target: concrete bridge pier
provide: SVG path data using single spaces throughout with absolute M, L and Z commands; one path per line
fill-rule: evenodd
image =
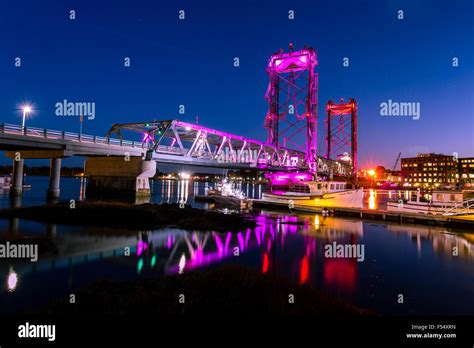
M 143 202 L 151 196 L 149 179 L 155 175 L 156 171 L 156 162 L 144 160 L 140 157 L 131 157 L 126 159 L 123 157 L 90 157 L 86 160 L 85 171 L 85 175 L 89 177 L 86 192 L 86 198 L 113 198 L 130 199 Z
M 12 183 L 10 191 L 10 196 L 13 197 L 19 197 L 22 195 L 23 189 L 23 175 L 24 163 L 24 159 L 14 159 L 13 162 L 13 172 Z
M 52 158 L 51 160 L 50 169 L 49 188 L 48 186 L 47 197 L 48 199 L 53 200 L 59 199 L 60 193 L 60 185 L 61 169 L 61 165 L 62 159 L 60 158 Z
M 23 187 L 23 175 L 24 159 L 50 159 L 50 173 L 49 184 L 47 192 L 47 199 L 52 200 L 56 200 L 59 198 L 60 190 L 61 164 L 63 157 L 68 157 L 68 154 L 62 150 L 24 150 L 20 151 L 6 151 L 5 153 L 6 157 L 13 159 L 13 175 L 12 186 L 9 194 L 13 197 L 18 197 L 22 195 Z

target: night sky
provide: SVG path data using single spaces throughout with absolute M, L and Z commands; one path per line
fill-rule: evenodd
M 193 122 L 197 114 L 202 125 L 261 140 L 268 136 L 262 124 L 268 108 L 264 96 L 269 81 L 265 70 L 269 56 L 280 48 L 287 50 L 290 40 L 298 50 L 307 44 L 317 49 L 319 64 L 319 152 L 324 153 L 324 113 L 326 100 L 354 97 L 359 105 L 359 161 L 361 166 L 381 164 L 391 168 L 399 152 L 406 157 L 422 152 L 457 153 L 461 156 L 474 156 L 474 37 L 472 0 L 434 1 L 407 0 L 385 1 L 256 1 L 138 1 L 27 1 L 17 0 L 0 3 L 0 122 L 21 124 L 21 114 L 17 107 L 24 101 L 32 102 L 36 111 L 26 125 L 78 132 L 78 117 L 59 117 L 55 115 L 55 104 L 63 100 L 96 102 L 96 118 L 84 123 L 84 134 L 105 135 L 111 124 L 175 118 Z M 420 120 L 409 117 L 381 117 L 379 104 L 389 100 L 422 103 Z M 178 115 L 179 104 L 185 105 L 186 115 Z M 178 20 L 178 10 L 185 10 L 185 20 Z M 295 20 L 288 20 L 288 10 L 295 10 Z M 124 67 L 124 57 L 131 57 L 131 67 Z M 76 10 L 76 20 L 69 19 L 69 10 Z M 397 10 L 404 10 L 404 20 L 397 19 Z M 15 67 L 15 57 L 21 57 L 21 67 Z M 343 57 L 348 57 L 350 66 L 343 67 Z M 240 67 L 234 67 L 234 57 L 240 58 Z M 453 56 L 459 59 L 459 67 L 453 67 Z M 11 162 L 2 156 L 0 165 Z M 80 159 L 68 163 L 81 164 Z

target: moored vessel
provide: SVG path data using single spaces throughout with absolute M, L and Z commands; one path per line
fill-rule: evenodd
M 431 193 L 431 199 L 427 199 L 421 196 L 419 188 L 416 192 L 411 192 L 409 199 L 405 200 L 391 201 L 387 202 L 387 210 L 391 211 L 426 214 L 445 215 L 470 214 L 474 214 L 474 190 L 460 190 L 456 191 L 444 190 L 436 190 Z
M 258 202 L 269 204 L 289 207 L 290 209 L 301 210 L 320 210 L 334 208 L 363 208 L 363 188 L 354 188 L 352 184 L 347 182 L 333 181 L 302 181 L 292 182 L 289 186 L 287 190 L 267 192 L 262 194 L 262 199 Z

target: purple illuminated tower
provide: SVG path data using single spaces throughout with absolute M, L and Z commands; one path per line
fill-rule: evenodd
M 284 54 L 283 49 L 270 57 L 268 66 L 266 70 L 270 79 L 268 88 L 265 97 L 269 104 L 269 109 L 265 121 L 265 126 L 268 131 L 268 142 L 274 145 L 288 147 L 305 153 L 305 160 L 311 172 L 316 173 L 317 165 L 317 104 L 318 76 L 314 71 L 317 64 L 316 51 L 310 46 L 298 51 L 293 51 L 293 44 L 290 43 L 289 52 Z

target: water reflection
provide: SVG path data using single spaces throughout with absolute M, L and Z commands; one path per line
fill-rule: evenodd
M 10 270 L 7 276 L 7 290 L 8 292 L 12 292 L 16 289 L 18 281 L 18 276 L 16 272 L 14 271 L 12 267 L 10 267 Z
M 274 273 L 288 278 L 295 283 L 323 288 L 329 291 L 351 297 L 364 304 L 371 304 L 373 292 L 385 294 L 395 292 L 399 287 L 435 285 L 426 270 L 435 267 L 437 278 L 449 281 L 452 277 L 472 279 L 472 262 L 474 258 L 473 235 L 468 233 L 457 233 L 440 228 L 411 225 L 365 223 L 360 220 L 343 219 L 312 214 L 288 214 L 263 210 L 254 216 L 258 224 L 256 228 L 224 233 L 189 231 L 174 229 L 150 231 L 125 232 L 87 227 L 73 228 L 51 224 L 43 225 L 43 232 L 32 235 L 25 232 L 18 234 L 18 223 L 5 224 L 6 231 L 0 234 L 0 238 L 11 238 L 13 232 L 17 237 L 24 237 L 51 240 L 57 250 L 57 254 L 41 254 L 38 263 L 33 263 L 12 259 L 7 267 L 4 263 L 0 265 L 0 274 L 4 275 L 7 289 L 13 288 L 17 294 L 27 279 L 36 279 L 38 274 L 46 275 L 65 274 L 60 270 L 67 270 L 68 279 L 65 283 L 70 287 L 74 279 L 90 277 L 102 280 L 104 271 L 111 267 L 118 278 L 131 267 L 135 276 L 148 277 L 177 274 L 228 262 L 244 264 L 258 269 L 263 274 Z M 355 258 L 324 258 L 324 246 L 333 242 L 349 244 L 363 243 L 367 252 L 366 262 L 358 263 Z M 453 281 L 452 288 L 459 293 L 472 292 L 474 283 Z M 88 264 L 103 270 L 81 275 L 80 270 Z M 449 289 L 437 288 L 440 298 L 449 295 Z M 391 280 L 394 276 L 394 266 L 401 275 L 394 284 Z M 30 282 L 28 292 L 34 291 L 40 284 Z M 457 300 L 462 312 L 464 298 L 460 296 Z M 411 248 L 415 251 L 417 261 L 410 258 Z M 129 256 L 124 254 L 125 248 L 130 248 Z M 457 256 L 453 258 L 453 250 L 456 246 Z M 23 282 L 17 284 L 20 276 Z M 405 266 L 395 266 L 399 262 Z M 117 272 L 120 267 L 125 271 Z
M 451 257 L 455 256 L 473 261 L 474 259 L 474 251 L 473 247 L 474 239 L 474 234 L 470 233 L 455 233 L 436 228 L 420 226 L 410 226 L 409 230 L 405 226 L 395 225 L 396 224 L 387 226 L 388 231 L 397 235 L 407 235 L 416 243 L 418 254 L 421 257 L 422 243 L 429 243 L 434 252 L 440 255 Z
M 375 210 L 376 208 L 376 191 L 372 189 L 370 189 L 369 194 L 369 204 L 368 206 L 370 210 Z

